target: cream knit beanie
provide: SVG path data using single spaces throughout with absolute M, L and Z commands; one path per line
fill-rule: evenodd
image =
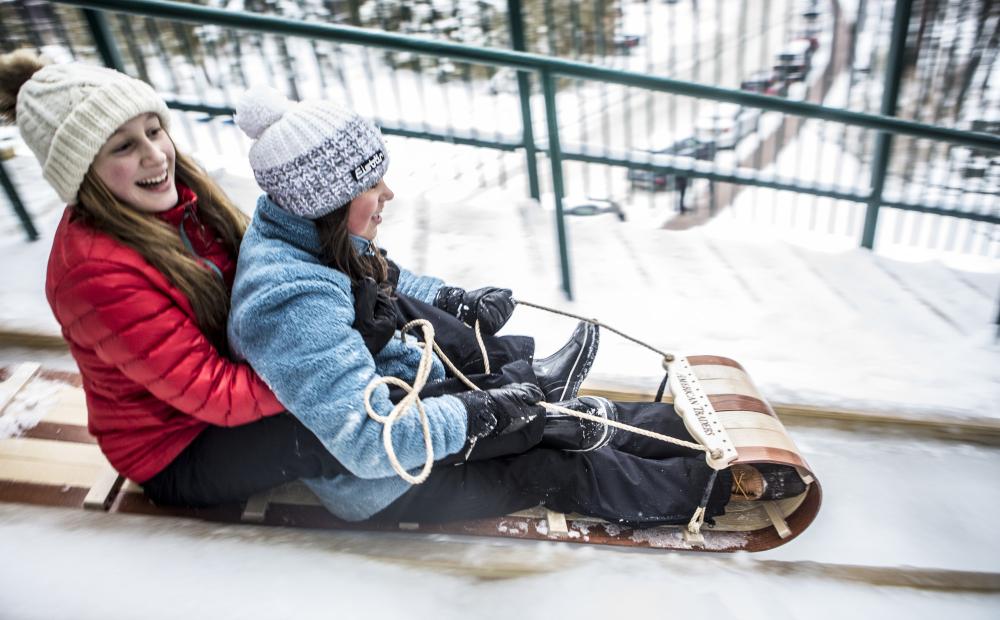
M 352 111 L 327 101 L 292 102 L 270 87 L 258 87 L 248 91 L 236 105 L 236 124 L 251 138 L 256 140 L 249 152 L 250 162 L 258 184 L 278 206 L 291 213 L 309 219 L 316 219 L 345 205 L 358 195 L 375 186 L 384 175 L 388 166 L 388 153 L 380 131 L 375 125 Z
M 69 204 L 76 204 L 78 190 L 89 167 L 106 141 L 122 124 L 140 114 L 150 112 L 157 114 L 164 129 L 169 131 L 169 111 L 163 99 L 146 83 L 111 69 L 78 63 L 48 65 L 38 70 L 21 87 L 17 95 L 16 122 L 22 137 L 42 166 L 44 178 L 55 188 L 60 198 Z

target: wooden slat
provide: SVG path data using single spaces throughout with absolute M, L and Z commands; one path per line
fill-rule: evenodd
M 71 486 L 64 484 L 47 484 L 32 482 L 9 481 L 0 479 L 0 499 L 5 502 L 24 503 L 47 506 L 72 507 L 80 507 L 87 492 L 86 488 L 82 486 Z
M 767 403 L 760 399 L 748 396 L 738 395 L 712 395 L 708 398 L 713 407 L 717 412 L 726 411 L 751 411 L 777 417 L 775 413 Z
M 122 477 L 107 463 L 103 469 L 92 483 L 91 487 L 83 501 L 83 508 L 90 510 L 107 510 L 111 505 L 122 482 Z
M 48 407 L 43 416 L 43 421 L 59 424 L 67 424 L 81 426 L 87 426 L 87 409 L 85 395 L 81 388 L 65 384 L 59 387 L 55 402 Z
M 41 439 L 6 438 L 0 440 L 0 457 L 12 457 L 43 462 L 73 463 L 85 465 L 100 464 L 106 463 L 106 459 L 95 444 L 87 444 Z
M 757 446 L 737 447 L 738 456 L 737 463 L 767 462 L 785 464 L 802 468 L 808 471 L 812 471 L 800 454 L 786 450 Z
M 569 531 L 565 514 L 555 511 L 546 509 L 546 520 L 549 534 L 559 536 L 567 535 Z
M 686 356 L 692 366 L 708 365 L 709 364 L 730 366 L 742 370 L 744 369 L 739 363 L 729 358 L 719 356 L 707 355 Z
M 15 367 L 10 374 L 0 385 L 0 415 L 15 397 L 38 372 L 40 368 L 40 364 L 34 363 L 22 363 Z
M 736 381 L 729 379 L 709 379 L 700 381 L 701 386 L 707 395 L 737 395 L 748 396 L 760 400 L 764 400 L 763 398 L 753 385 L 742 381 Z
M 270 493 L 267 491 L 256 494 L 249 499 L 245 505 L 240 519 L 245 522 L 249 522 L 260 523 L 264 521 L 270 501 Z
M 792 532 L 775 502 L 769 501 L 763 501 L 763 506 L 779 537 L 783 539 L 790 537 Z
M 96 439 L 91 435 L 86 427 L 77 425 L 55 423 L 47 421 L 42 421 L 34 427 L 26 430 L 20 437 L 24 438 L 41 439 L 80 443 L 96 443 Z
M 273 489 L 270 493 L 270 503 L 277 503 L 288 504 L 309 505 L 316 506 L 321 504 L 319 500 L 309 489 L 304 483 L 298 482 L 292 482 Z
M 89 489 L 103 470 L 102 465 L 93 463 L 89 464 L 59 462 L 43 462 L 33 459 L 26 459 L 9 456 L 0 456 L 0 480 L 5 481 L 75 487 Z
M 712 364 L 706 365 L 692 366 L 693 373 L 701 380 L 722 379 L 727 379 L 736 382 L 750 383 L 747 373 L 741 369 L 723 365 Z
M 21 458 L 31 458 L 37 460 L 89 464 L 107 462 L 96 443 L 82 443 L 45 439 L 7 438 L 0 440 L 0 456 L 17 456 Z
M 731 429 L 761 429 L 785 434 L 786 430 L 778 419 L 758 412 L 746 411 L 723 411 L 717 413 L 721 422 L 727 431 Z
M 798 454 L 798 449 L 785 432 L 755 428 L 751 429 L 738 428 L 726 430 L 738 453 L 742 447 L 760 447 L 783 450 Z
M 762 501 L 732 501 L 726 506 L 725 514 L 715 517 L 716 524 L 710 528 L 717 531 L 737 531 L 750 532 L 772 527 L 772 521 L 764 507 Z M 778 508 L 782 516 L 786 517 L 794 513 L 806 500 L 807 492 L 800 495 L 770 502 Z

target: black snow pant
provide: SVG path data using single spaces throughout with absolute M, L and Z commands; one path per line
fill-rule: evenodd
M 712 471 L 705 461 L 704 453 L 617 429 L 610 445 L 590 452 L 570 452 L 535 446 L 521 453 L 445 466 L 438 462 L 426 481 L 414 487 L 371 519 L 386 522 L 412 521 L 429 522 L 494 517 L 541 505 L 559 512 L 574 512 L 624 524 L 649 526 L 686 523 L 699 505 L 711 479 Z M 681 439 L 692 440 L 671 405 L 660 403 L 617 403 L 620 421 Z M 710 518 L 722 513 L 730 495 L 731 477 L 729 470 L 719 471 L 710 492 L 706 516 Z
M 296 418 L 289 414 L 281 414 L 236 427 L 209 426 L 163 470 L 142 485 L 147 496 L 158 504 L 197 507 L 203 507 L 247 500 L 251 496 L 288 482 L 304 478 L 331 477 L 349 472 L 326 449 L 316 436 Z
M 713 474 L 702 453 L 618 429 L 609 446 L 590 452 L 567 452 L 543 447 L 544 418 L 540 415 L 531 424 L 509 435 L 479 440 L 470 454 L 458 453 L 436 462 L 430 476 L 372 518 L 390 522 L 407 521 L 432 522 L 499 516 L 542 504 L 560 512 L 575 512 L 621 523 L 652 525 L 686 523 L 700 504 Z M 472 329 L 438 309 L 401 295 L 397 305 L 402 322 L 420 318 L 429 319 L 435 327 L 435 339 L 466 377 L 483 390 L 518 382 L 536 382 L 526 344 L 512 337 L 484 338 L 493 371 L 490 375 L 482 373 L 481 354 Z M 670 405 L 658 403 L 617 403 L 621 422 L 689 441 L 694 441 Z M 721 515 L 730 495 L 731 477 L 727 470 L 718 473 L 710 493 L 706 516 Z M 468 390 L 458 379 L 450 378 L 424 387 L 422 399 Z M 390 391 L 395 403 L 406 394 L 398 389 Z

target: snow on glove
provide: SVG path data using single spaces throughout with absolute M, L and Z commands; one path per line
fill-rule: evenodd
M 468 430 L 467 435 L 469 439 L 495 437 L 516 431 L 526 426 L 538 415 L 544 415 L 544 410 L 536 404 L 544 399 L 544 395 L 538 386 L 530 383 L 515 383 L 499 388 L 483 391 L 471 391 L 454 394 L 465 406 L 468 417 Z
M 439 290 L 434 302 L 435 306 L 454 316 L 472 328 L 478 319 L 482 333 L 493 336 L 507 321 L 514 311 L 514 303 L 511 290 L 494 287 L 487 287 L 469 291 L 456 287 L 445 286 Z
M 395 307 L 386 290 L 382 289 L 371 277 L 366 277 L 359 283 L 351 286 L 354 299 L 355 320 L 352 327 L 360 333 L 367 348 L 373 356 L 387 344 L 395 332 L 396 326 L 396 314 Z

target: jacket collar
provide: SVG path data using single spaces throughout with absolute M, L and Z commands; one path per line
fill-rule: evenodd
M 259 223 L 262 233 L 267 237 L 276 238 L 312 255 L 318 256 L 321 248 L 318 232 L 315 225 L 312 221 L 285 211 L 270 199 L 267 195 L 263 194 L 258 199 L 256 211 L 254 215 L 255 223 Z
M 368 256 L 376 254 L 376 250 L 373 242 L 361 236 L 350 234 L 349 237 L 355 249 L 360 256 Z
M 192 213 L 196 213 L 198 198 L 194 191 L 184 184 L 177 180 L 176 185 L 178 197 L 178 201 L 175 206 L 165 211 L 156 214 L 157 217 L 174 227 L 179 226 L 186 211 L 190 209 Z

